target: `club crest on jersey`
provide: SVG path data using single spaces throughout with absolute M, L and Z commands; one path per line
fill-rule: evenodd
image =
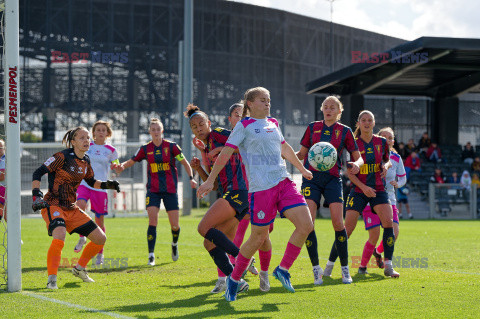
M 335 138 L 338 139 L 340 134 L 340 130 L 335 130 Z
M 367 149 L 367 154 L 372 154 L 373 153 L 373 149 L 370 147 L 368 148 Z
M 166 146 L 163 150 L 165 154 L 168 154 L 168 149 Z
M 255 129 L 255 133 L 260 133 L 260 129 Z
M 258 219 L 264 219 L 265 217 L 265 213 L 263 211 L 259 211 L 257 214 Z
M 381 145 L 376 145 L 377 152 L 380 153 L 381 153 Z

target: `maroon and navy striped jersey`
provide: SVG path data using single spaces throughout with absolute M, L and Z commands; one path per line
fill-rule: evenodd
M 239 190 L 248 190 L 248 184 L 245 167 L 242 161 L 240 154 L 234 153 L 230 158 L 229 162 L 225 166 L 220 172 L 218 176 L 222 194 L 228 191 Z M 216 148 L 224 146 L 230 135 L 231 131 L 223 128 L 217 127 L 209 133 L 206 149 L 207 153 Z M 214 162 L 210 162 L 208 165 L 213 166 Z
M 315 144 L 319 142 L 328 142 L 336 148 L 337 152 L 337 164 L 328 171 L 329 174 L 334 176 L 339 177 L 341 166 L 341 161 L 343 150 L 345 149 L 350 153 L 358 150 L 352 131 L 349 127 L 337 122 L 330 127 L 325 124 L 323 120 L 321 121 L 313 122 L 309 124 L 301 140 L 300 144 L 308 149 L 309 149 Z M 318 172 L 308 163 L 308 156 L 305 156 L 304 163 L 304 167 L 314 173 Z
M 132 158 L 132 161 L 139 162 L 145 159 L 148 163 L 147 170 L 148 178 L 147 187 L 147 191 L 155 193 L 162 192 L 173 193 L 177 193 L 178 175 L 175 161 L 178 154 L 183 157 L 181 148 L 174 142 L 163 139 L 161 144 L 157 146 L 151 141 L 140 147 L 136 153 Z
M 359 137 L 356 140 L 359 150 L 364 161 L 364 165 L 360 166 L 360 171 L 357 175 L 358 179 L 364 184 L 378 191 L 385 191 L 385 181 L 381 176 L 383 164 L 389 161 L 390 151 L 385 138 L 374 134 L 371 140 L 368 144 Z M 355 190 L 357 192 L 362 192 L 360 188 L 356 185 Z

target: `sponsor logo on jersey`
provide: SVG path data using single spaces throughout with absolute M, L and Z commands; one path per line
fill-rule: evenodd
M 215 131 L 219 132 L 223 132 L 223 128 L 218 127 L 214 129 L 216 130 Z
M 151 171 L 152 173 L 156 173 L 160 171 L 166 171 L 170 170 L 170 164 L 168 163 L 151 163 Z
M 255 133 L 260 133 L 260 129 L 255 129 Z
M 153 152 L 147 152 L 147 155 L 153 155 Z
M 49 166 L 51 163 L 55 161 L 55 157 L 50 157 L 49 160 L 48 158 L 44 164 L 45 166 Z
M 60 212 L 56 211 L 53 213 L 54 218 L 55 217 L 60 216 Z

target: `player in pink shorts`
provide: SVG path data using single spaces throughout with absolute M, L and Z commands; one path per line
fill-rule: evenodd
M 393 212 L 393 225 L 395 240 L 398 240 L 399 230 L 399 225 L 398 210 L 396 206 L 396 199 L 395 195 L 396 189 L 405 185 L 406 181 L 406 174 L 402 159 L 393 147 L 394 141 L 394 133 L 392 129 L 388 127 L 379 130 L 379 135 L 385 138 L 390 149 L 390 162 L 392 166 L 387 172 L 385 179 L 386 185 L 386 189 Z M 359 274 L 367 274 L 367 267 L 371 257 L 372 253 L 376 259 L 377 266 L 380 268 L 384 268 L 384 264 L 382 260 L 383 246 L 383 240 L 375 250 L 375 247 L 380 235 L 380 230 L 381 222 L 379 216 L 372 210 L 370 205 L 367 205 L 362 214 L 365 225 L 365 229 L 369 231 L 369 238 L 365 244 L 359 269 Z
M 95 178 L 102 180 L 107 180 L 109 167 L 113 163 L 118 163 L 118 155 L 116 150 L 113 146 L 106 144 L 106 140 L 112 136 L 113 132 L 109 123 L 104 121 L 97 121 L 92 128 L 92 134 L 94 142 L 90 142 L 90 147 L 86 154 L 90 159 Z M 82 181 L 77 190 L 77 204 L 81 210 L 85 211 L 88 200 L 91 205 L 91 210 L 95 215 L 95 223 L 105 232 L 104 216 L 108 214 L 108 196 L 106 190 L 94 189 Z M 74 249 L 75 252 L 80 252 L 87 241 L 84 236 L 80 236 L 79 240 Z M 103 264 L 104 257 L 102 249 L 97 255 L 96 264 Z
M 295 185 L 290 179 L 284 158 L 293 164 L 307 180 L 312 178 L 312 173 L 304 167 L 289 144 L 285 140 L 279 128 L 277 120 L 268 116 L 270 112 L 270 92 L 261 86 L 247 90 L 244 97 L 244 106 L 243 115 L 250 111 L 250 117 L 246 117 L 236 125 L 225 145 L 218 157 L 208 178 L 199 188 L 197 192 L 197 197 L 203 197 L 213 189 L 215 179 L 236 149 L 239 149 L 242 160 L 246 168 L 249 185 L 249 210 L 252 226 L 250 238 L 241 246 L 233 272 L 227 279 L 227 287 L 225 293 L 226 301 L 232 301 L 236 300 L 238 284 L 243 273 L 247 268 L 253 255 L 269 237 L 269 226 L 274 220 L 278 209 L 282 217 L 288 218 L 295 226 L 295 230 L 291 236 L 281 263 L 273 272 L 274 277 L 278 279 L 287 290 L 291 292 L 295 291 L 291 284 L 288 270 L 299 255 L 302 247 L 308 235 L 313 229 L 313 224 L 304 198 L 298 191 Z

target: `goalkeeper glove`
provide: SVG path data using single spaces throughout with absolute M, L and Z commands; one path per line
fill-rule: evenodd
M 119 182 L 114 180 L 108 180 L 104 182 L 101 182 L 100 188 L 103 189 L 112 189 L 118 191 L 116 192 L 120 192 Z
M 43 193 L 37 188 L 33 189 L 32 192 L 33 202 L 32 207 L 33 211 L 41 210 L 42 209 L 48 207 L 48 203 L 43 199 Z

